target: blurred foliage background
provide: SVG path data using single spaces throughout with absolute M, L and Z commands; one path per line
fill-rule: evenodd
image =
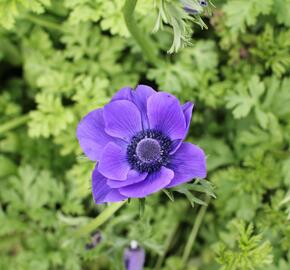
M 0 0 L 0 269 L 26 270 L 67 269 L 123 269 L 122 256 L 124 248 L 134 238 L 146 249 L 146 269 L 179 270 L 233 270 L 237 269 L 290 270 L 290 148 L 290 0 L 216 0 L 212 15 L 202 17 L 209 28 L 203 31 L 197 26 L 193 26 L 192 44 L 174 54 L 167 54 L 172 42 L 172 29 L 165 25 L 162 31 L 152 34 L 157 15 L 153 0 L 139 0 L 135 14 L 139 27 L 152 36 L 163 65 L 153 65 L 147 62 L 138 46 L 127 30 L 122 13 L 123 0 Z M 94 249 L 86 250 L 84 245 L 90 241 L 90 236 L 79 239 L 74 236 L 75 230 L 99 214 L 106 207 L 94 205 L 90 188 L 90 174 L 94 165 L 83 157 L 75 136 L 76 125 L 81 118 L 92 109 L 103 106 L 118 89 L 127 85 L 134 87 L 140 82 L 177 95 L 182 101 L 191 100 L 196 104 L 188 140 L 203 147 L 208 155 L 208 180 L 214 184 L 217 199 L 211 200 L 187 264 L 183 264 L 182 255 L 200 206 L 192 208 L 184 196 L 177 197 L 173 203 L 161 192 L 148 198 L 144 214 L 140 218 L 138 201 L 133 200 L 124 206 L 100 229 L 102 240 Z

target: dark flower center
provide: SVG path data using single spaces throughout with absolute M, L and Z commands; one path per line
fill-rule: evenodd
M 169 154 L 171 147 L 172 143 L 170 139 L 166 136 L 160 132 L 156 130 L 149 130 L 144 131 L 140 132 L 133 137 L 127 149 L 127 157 L 130 164 L 132 168 L 140 172 L 148 172 L 150 173 L 158 170 L 169 162 Z

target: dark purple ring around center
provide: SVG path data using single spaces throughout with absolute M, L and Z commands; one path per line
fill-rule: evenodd
M 169 162 L 169 153 L 171 149 L 172 143 L 170 139 L 162 133 L 160 131 L 148 129 L 137 134 L 132 138 L 130 143 L 127 149 L 127 158 L 132 168 L 140 172 L 146 172 L 150 173 L 158 170 Z

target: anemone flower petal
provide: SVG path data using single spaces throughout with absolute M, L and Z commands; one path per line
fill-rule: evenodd
M 145 85 L 138 85 L 134 93 L 133 97 L 133 101 L 137 106 L 140 111 L 142 119 L 142 125 L 144 130 L 148 128 L 149 128 L 149 123 L 147 113 L 147 101 L 149 97 L 156 93 L 153 88 L 150 87 Z
M 123 181 L 119 181 L 111 180 L 110 179 L 107 181 L 108 185 L 112 188 L 118 188 L 130 185 L 141 182 L 142 181 L 147 177 L 148 173 L 142 173 L 138 172 L 135 170 L 130 170 L 127 176 L 127 179 Z
M 187 102 L 181 106 L 184 114 L 186 125 L 186 133 L 188 132 L 192 116 L 192 112 L 194 105 L 192 102 Z
M 174 155 L 171 156 L 171 161 L 168 167 L 174 171 L 174 177 L 168 185 L 167 187 L 172 187 L 189 181 L 195 178 L 206 178 L 206 158 L 204 153 L 202 149 L 197 146 L 190 143 L 182 143 L 181 145 Z
M 103 117 L 103 109 L 98 109 L 89 113 L 82 119 L 78 125 L 76 134 L 80 145 L 83 151 L 90 160 L 96 161 L 100 159 L 102 153 L 104 148 L 108 142 L 113 141 L 119 144 L 122 142 L 118 139 L 110 136 L 105 132 L 105 123 Z
M 109 135 L 122 139 L 126 141 L 130 141 L 130 140 L 134 135 L 142 130 L 141 117 L 140 113 L 138 109 L 135 104 L 129 101 L 125 100 L 119 100 L 108 103 L 104 108 L 104 118 L 106 127 L 105 130 Z
M 115 94 L 114 94 L 111 100 L 111 101 L 122 100 L 127 100 L 131 101 L 132 99 L 132 97 L 133 93 L 132 88 L 128 87 L 125 87 L 121 89 Z
M 107 179 L 107 178 L 102 175 L 98 170 L 97 166 L 96 166 L 93 172 L 92 177 L 92 190 L 93 196 L 95 203 L 99 204 L 109 202 L 114 202 L 121 201 L 126 199 L 128 198 L 120 194 L 118 190 L 110 188 L 106 183 Z
M 192 112 L 194 105 L 192 102 L 186 102 L 186 103 L 182 105 L 182 109 L 184 114 L 186 125 L 186 132 L 185 137 L 188 132 L 190 125 L 192 116 Z M 175 153 L 178 149 L 180 146 L 182 142 L 182 139 L 177 139 L 179 140 L 174 140 L 172 144 L 172 149 L 170 153 L 171 154 Z
M 104 150 L 100 159 L 98 168 L 100 173 L 104 175 L 107 178 L 117 180 L 126 180 L 130 167 L 129 163 L 127 161 L 126 152 L 126 148 L 123 148 L 112 142 L 109 142 L 104 149 Z
M 186 133 L 186 124 L 184 114 L 177 98 L 170 94 L 164 92 L 160 92 L 153 95 L 149 97 L 147 104 L 147 112 L 150 126 L 152 129 L 156 129 L 162 132 L 168 136 L 173 140 L 179 139 L 183 139 Z
M 150 174 L 149 174 L 146 179 L 141 182 L 129 186 L 123 187 L 119 189 L 120 193 L 125 196 L 135 198 L 141 198 L 158 191 L 168 185 L 173 178 L 174 176 L 174 172 L 170 169 L 163 167 L 158 171 Z
M 135 91 L 128 87 L 123 88 L 120 90 L 113 96 L 112 101 L 119 100 L 125 100 L 132 101 L 138 108 L 141 114 L 143 130 L 149 128 L 149 124 L 147 114 L 147 101 L 150 96 L 157 93 L 156 92 L 153 88 L 145 85 L 138 85 L 135 90 Z

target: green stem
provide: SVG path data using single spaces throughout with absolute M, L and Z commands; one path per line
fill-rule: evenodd
M 2 134 L 13 129 L 18 127 L 28 122 L 29 118 L 29 115 L 22 115 L 24 116 L 20 116 L 0 125 L 0 134 Z
M 210 201 L 210 197 L 208 196 L 207 195 L 206 200 L 207 205 L 205 205 L 201 206 L 197 216 L 191 232 L 185 247 L 182 258 L 183 265 L 185 266 L 189 258 L 191 252 L 200 227 L 201 225 L 206 212 L 207 207 Z
M 22 18 L 24 18 L 37 25 L 53 30 L 60 32 L 66 32 L 63 28 L 61 24 L 59 24 L 56 22 L 51 21 L 41 18 L 43 17 L 32 15 L 34 14 L 27 14 Z
M 134 12 L 137 2 L 137 0 L 126 0 L 125 4 L 123 8 L 123 13 L 126 25 L 128 30 L 137 43 L 140 47 L 147 60 L 154 66 L 158 66 L 158 63 L 160 63 L 160 59 L 158 57 L 158 52 L 157 48 L 152 41 L 149 36 L 138 28 L 138 25 L 134 17 Z
M 176 234 L 177 228 L 178 230 L 179 223 L 177 222 L 176 224 L 172 226 L 171 231 L 166 240 L 164 253 L 159 257 L 158 258 L 156 265 L 154 269 L 157 270 L 159 270 L 160 269 L 165 258 L 167 252 L 168 252 L 171 242 L 172 244 L 173 239 Z
M 87 235 L 93 231 L 104 223 L 120 208 L 124 205 L 126 201 L 121 201 L 123 202 L 115 203 L 110 205 L 100 214 L 93 220 L 89 223 L 82 227 L 78 230 L 76 232 L 76 236 L 79 237 L 86 235 Z

